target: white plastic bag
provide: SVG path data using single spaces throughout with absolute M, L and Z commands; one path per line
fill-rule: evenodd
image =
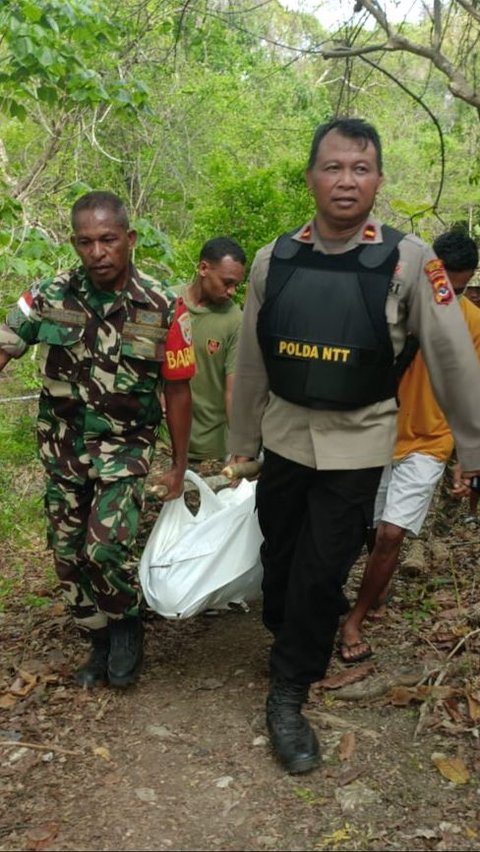
M 200 496 L 200 508 L 195 516 L 187 506 L 183 496 L 164 505 L 150 535 L 141 558 L 139 570 L 140 581 L 148 606 L 166 618 L 187 618 L 206 610 L 228 608 L 229 604 L 250 601 L 260 597 L 262 572 L 259 551 L 263 539 L 255 510 L 255 495 L 256 483 L 243 479 L 237 488 L 225 488 L 217 494 L 193 471 L 188 470 L 184 477 L 198 488 Z

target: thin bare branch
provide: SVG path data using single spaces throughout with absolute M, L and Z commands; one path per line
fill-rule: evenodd
M 58 151 L 60 147 L 62 137 L 67 123 L 64 121 L 56 124 L 52 130 L 52 134 L 44 150 L 33 165 L 28 175 L 17 182 L 15 186 L 11 190 L 12 197 L 21 201 L 25 199 L 50 161 Z
M 465 0 L 457 0 L 457 3 L 474 19 L 478 22 L 480 22 L 480 12 L 477 7 L 470 3 Z
M 368 11 L 388 36 L 386 43 L 377 45 L 353 46 L 345 44 L 319 51 L 324 58 L 345 58 L 349 56 L 364 56 L 368 53 L 382 50 L 390 52 L 401 51 L 409 53 L 425 58 L 448 78 L 448 89 L 455 96 L 475 107 L 480 115 L 480 92 L 470 84 L 460 66 L 454 64 L 440 48 L 443 39 L 440 3 L 434 0 L 434 45 L 422 44 L 404 35 L 401 29 L 393 27 L 388 21 L 384 12 L 375 0 L 362 0 L 362 10 Z M 459 0 L 460 5 L 464 8 L 471 5 L 464 0 Z
M 435 126 L 439 138 L 440 152 L 440 179 L 436 197 L 432 205 L 416 213 L 410 220 L 413 228 L 414 219 L 418 218 L 431 211 L 436 214 L 443 190 L 445 174 L 445 146 L 443 133 L 439 121 L 422 98 L 417 95 L 396 77 L 380 65 L 377 65 L 364 57 L 362 57 L 363 61 L 371 65 L 398 85 L 401 89 L 418 103 L 427 113 Z
M 434 30 L 434 43 L 436 50 L 440 49 L 442 38 L 442 5 L 441 0 L 434 0 L 433 18 Z

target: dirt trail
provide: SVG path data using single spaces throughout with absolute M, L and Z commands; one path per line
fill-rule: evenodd
M 476 560 L 478 531 L 454 527 L 447 539 L 452 557 L 449 564 L 434 567 L 430 580 L 398 580 L 393 605 L 386 620 L 370 623 L 367 634 L 375 649 L 374 666 L 348 670 L 335 658 L 329 674 L 340 676 L 336 688 L 313 688 L 307 711 L 318 732 L 323 752 L 323 767 L 305 776 L 287 776 L 272 758 L 265 732 L 264 705 L 267 683 L 269 637 L 261 624 L 259 604 L 246 613 L 237 611 L 172 623 L 150 613 L 146 625 L 146 663 L 137 687 L 121 693 L 104 688 L 84 693 L 75 687 L 70 675 L 87 646 L 81 647 L 59 600 L 53 598 L 49 607 L 27 610 L 18 603 L 0 615 L 0 757 L 1 797 L 0 850 L 246 850 L 478 850 L 480 846 L 480 763 L 479 744 L 480 692 Z M 347 685 L 353 671 L 366 675 L 359 683 Z M 351 579 L 350 597 L 358 580 L 359 566 Z M 425 667 L 433 673 L 416 688 Z M 447 656 L 463 641 L 449 663 Z

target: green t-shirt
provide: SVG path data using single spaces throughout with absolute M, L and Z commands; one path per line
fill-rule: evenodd
M 192 432 L 189 447 L 189 459 L 224 459 L 227 452 L 227 438 L 228 430 L 225 408 L 225 377 L 234 372 L 237 347 L 242 317 L 242 313 L 238 305 L 231 301 L 223 305 L 214 305 L 198 307 L 191 304 L 186 295 L 186 284 L 174 289 L 184 298 L 190 314 L 196 361 L 196 375 L 191 381 L 193 404 Z

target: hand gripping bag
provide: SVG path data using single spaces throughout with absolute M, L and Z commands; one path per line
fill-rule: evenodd
M 194 471 L 187 470 L 184 479 L 191 482 L 199 489 L 200 505 L 197 514 L 193 515 L 182 497 L 164 504 L 148 539 L 140 561 L 139 576 L 145 598 L 149 606 L 163 617 L 172 619 L 187 618 L 206 610 L 228 608 L 229 604 L 250 601 L 260 597 L 262 573 L 259 551 L 263 539 L 255 510 L 255 497 L 256 483 L 243 479 L 237 488 L 226 488 L 216 494 Z

